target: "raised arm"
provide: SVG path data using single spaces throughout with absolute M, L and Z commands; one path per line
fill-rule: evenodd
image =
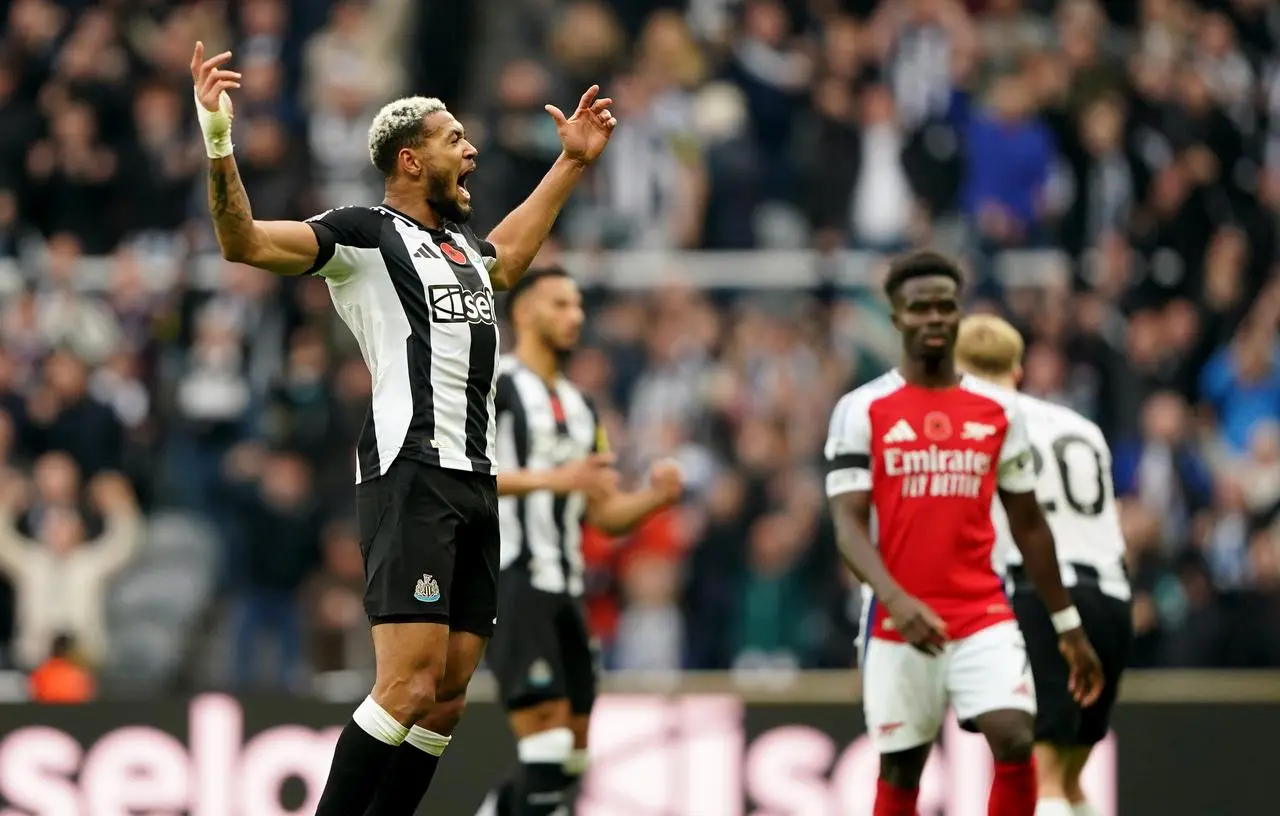
M 23 510 L 27 505 L 27 485 L 20 475 L 10 472 L 2 472 L 0 476 L 0 569 L 16 580 L 20 580 L 31 562 L 30 556 L 38 545 L 25 537 L 17 530 L 17 520 Z
M 321 246 L 312 227 L 302 221 L 258 221 L 253 218 L 251 206 L 232 153 L 231 130 L 233 111 L 228 90 L 239 87 L 240 74 L 223 68 L 232 55 L 227 51 L 205 60 L 203 42 L 196 42 L 191 64 L 197 111 L 210 160 L 208 182 L 208 203 L 216 234 L 224 258 L 285 275 L 297 275 L 309 271 L 314 265 Z
M 497 262 L 490 270 L 490 278 L 495 290 L 508 290 L 526 271 L 540 250 L 557 218 L 585 171 L 602 153 L 617 122 L 608 109 L 610 98 L 596 99 L 600 87 L 593 85 L 581 98 L 577 108 L 569 118 L 553 105 L 544 106 L 555 122 L 562 145 L 562 153 L 529 197 L 504 218 L 486 237 L 496 250 Z
M 131 487 L 122 475 L 107 473 L 96 477 L 90 487 L 90 494 L 105 518 L 105 531 L 85 552 L 91 555 L 93 565 L 99 575 L 106 577 L 116 572 L 131 560 L 142 543 L 143 531 L 143 520 Z

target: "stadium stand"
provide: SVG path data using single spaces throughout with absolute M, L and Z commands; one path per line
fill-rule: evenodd
M 399 93 L 437 94 L 459 113 L 481 151 L 473 190 L 481 233 L 529 190 L 559 149 L 541 105 L 597 80 L 617 99 L 618 132 L 605 160 L 566 213 L 547 257 L 563 261 L 586 285 L 591 319 L 571 373 L 602 407 L 624 468 L 637 475 L 657 456 L 676 455 L 692 486 L 687 502 L 622 542 L 590 537 L 592 616 L 610 667 L 644 669 L 836 668 L 851 665 L 855 615 L 823 506 L 818 453 L 834 398 L 893 365 L 897 348 L 877 286 L 884 254 L 927 243 L 965 255 L 974 305 L 1006 313 L 1029 337 L 1025 388 L 1096 418 L 1113 443 L 1136 594 L 1139 666 L 1280 667 L 1280 10 L 1269 2 L 1037 0 L 511 0 L 421 4 L 405 0 L 0 0 L 0 439 L 6 515 L 32 546 L 94 555 L 103 515 L 87 490 L 99 474 L 124 473 L 148 519 L 135 551 L 101 586 L 54 582 L 35 598 L 12 571 L 0 586 L 0 662 L 21 672 L 40 664 L 58 634 L 70 635 L 107 695 L 263 686 L 326 693 L 370 666 L 351 513 L 351 449 L 368 399 L 369 379 L 319 280 L 277 280 L 219 259 L 204 209 L 203 161 L 186 66 L 194 39 L 233 50 L 246 82 L 236 98 L 238 157 L 258 217 L 304 218 L 339 202 L 379 200 L 380 182 L 366 158 L 370 112 Z M 104 635 L 59 614 L 68 598 L 100 598 Z M 450 45 L 424 54 L 422 31 L 457 31 Z

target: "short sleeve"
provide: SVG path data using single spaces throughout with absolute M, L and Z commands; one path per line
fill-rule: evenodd
M 497 378 L 495 392 L 495 416 L 511 412 L 514 408 L 514 404 L 516 397 L 515 386 L 511 376 L 508 372 L 501 372 Z
M 494 245 L 486 240 L 478 237 L 474 231 L 468 225 L 459 225 L 458 229 L 473 249 L 480 255 L 486 270 L 491 272 L 497 261 L 497 254 Z
M 316 260 L 308 274 L 314 274 L 336 283 L 349 279 L 360 268 L 360 258 L 366 253 L 379 247 L 384 217 L 375 211 L 364 207 L 341 207 L 324 212 L 307 220 L 317 238 L 318 248 Z
M 870 432 L 870 419 L 867 403 L 855 394 L 849 394 L 840 400 L 833 412 L 824 453 L 828 468 L 826 479 L 826 490 L 828 497 L 850 492 L 865 492 L 871 489 Z
M 1023 493 L 1035 491 L 1037 481 L 1034 469 L 1034 462 L 1025 415 L 1018 406 L 1010 406 L 1007 410 L 1008 424 L 1000 452 L 997 483 L 1001 490 L 1011 493 Z

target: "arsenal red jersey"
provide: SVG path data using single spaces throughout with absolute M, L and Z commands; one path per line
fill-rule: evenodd
M 1034 491 L 1036 483 L 1026 428 L 1014 393 L 967 376 L 950 389 L 928 389 L 911 385 L 895 370 L 843 396 L 834 410 L 825 452 L 830 468 L 827 478 L 828 497 L 863 490 L 871 493 L 873 536 L 887 569 L 904 590 L 928 604 L 946 622 L 950 639 L 962 638 L 1013 617 L 992 558 L 995 539 L 991 510 L 997 488 L 1016 493 Z M 901 641 L 883 607 L 871 601 L 867 630 L 874 637 Z

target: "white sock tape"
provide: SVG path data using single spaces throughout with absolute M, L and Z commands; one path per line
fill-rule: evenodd
M 564 764 L 571 755 L 574 741 L 573 733 L 567 726 L 536 733 L 520 739 L 517 744 L 518 757 L 523 764 Z
M 451 736 L 442 735 L 415 725 L 410 729 L 405 741 L 424 752 L 437 757 L 441 756 L 451 741 Z
M 581 776 L 585 773 L 588 766 L 588 753 L 587 749 L 574 749 L 564 764 L 563 769 L 567 775 L 575 777 Z
M 360 705 L 352 715 L 353 721 L 364 731 L 380 741 L 392 745 L 400 745 L 406 738 L 410 729 L 400 723 L 380 706 L 369 695 Z

